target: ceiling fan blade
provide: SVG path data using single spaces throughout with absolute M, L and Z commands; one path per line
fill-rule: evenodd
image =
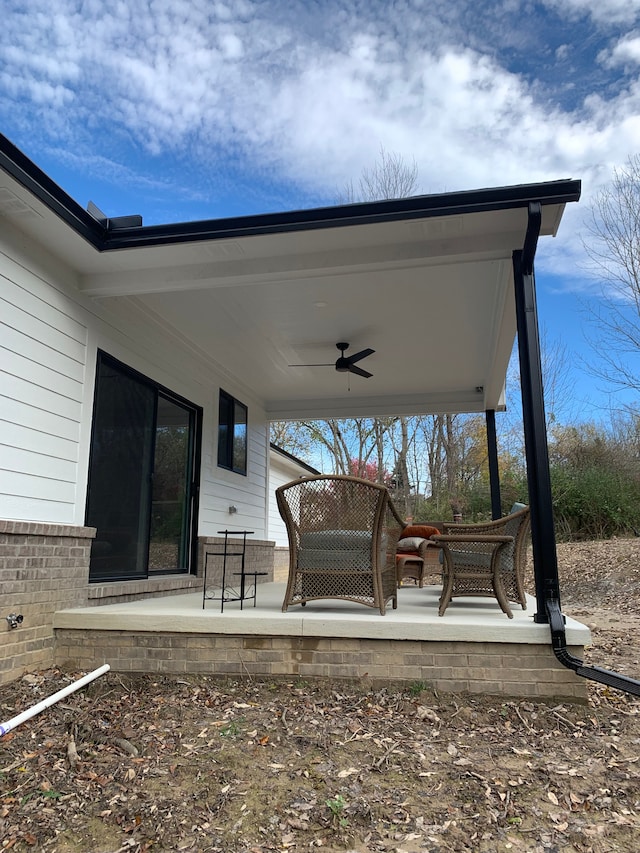
M 332 363 L 310 364 L 289 364 L 288 367 L 333 367 L 335 363 L 331 362 Z
M 353 373 L 365 378 L 370 378 L 373 374 L 362 369 L 354 365 L 349 365 L 348 369 L 349 372 Z
M 347 360 L 352 364 L 365 358 L 375 353 L 375 350 L 368 348 L 349 356 L 346 356 Z

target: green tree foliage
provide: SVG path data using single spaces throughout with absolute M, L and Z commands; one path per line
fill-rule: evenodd
M 640 527 L 640 461 L 632 445 L 625 441 L 621 442 L 615 434 L 607 433 L 593 424 L 579 429 L 574 427 L 557 427 L 553 432 L 550 450 L 552 490 L 557 530 L 559 538 L 584 539 L 609 538 L 616 535 L 635 535 Z

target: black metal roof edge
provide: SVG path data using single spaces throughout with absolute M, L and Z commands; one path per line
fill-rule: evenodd
M 149 226 L 109 233 L 105 248 L 114 249 L 220 239 L 227 239 L 386 222 L 524 207 L 534 200 L 544 205 L 568 203 L 580 199 L 581 181 L 572 179 L 557 181 L 430 195 L 285 212 L 262 214 L 222 219 Z
M 523 207 L 536 200 L 543 205 L 568 203 L 580 199 L 581 181 L 572 179 L 499 187 L 325 207 L 320 208 L 218 219 L 124 228 L 111 231 L 95 219 L 4 136 L 0 133 L 0 166 L 78 233 L 94 245 L 99 251 L 282 233 L 450 215 Z
M 312 466 L 301 460 L 273 442 L 270 442 L 270 448 L 291 461 L 299 465 L 314 475 L 319 475 L 321 472 L 316 469 Z
M 98 249 L 102 248 L 107 231 L 94 217 L 69 195 L 5 136 L 0 132 L 0 167 L 10 175 L 79 234 Z

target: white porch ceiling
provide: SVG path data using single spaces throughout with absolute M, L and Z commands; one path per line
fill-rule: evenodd
M 100 252 L 9 174 L 1 172 L 0 212 L 76 269 L 79 289 L 95 301 L 127 300 L 214 366 L 219 366 L 258 399 L 272 419 L 411 414 L 435 412 L 479 412 L 501 406 L 506 372 L 516 332 L 511 253 L 523 246 L 527 224 L 527 206 L 381 221 L 327 223 L 272 233 L 234 233 L 233 237 L 186 240 L 165 245 L 143 245 Z M 334 371 L 333 367 L 289 367 L 293 364 L 335 363 L 338 340 L 350 343 L 348 354 L 370 346 L 376 352 L 359 365 L 374 374 L 370 379 Z M 544 204 L 541 235 L 555 234 L 562 216 L 563 203 Z

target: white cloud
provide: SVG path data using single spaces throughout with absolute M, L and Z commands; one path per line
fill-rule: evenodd
M 418 164 L 421 192 L 438 192 L 567 178 L 583 180 L 582 204 L 568 205 L 557 239 L 540 241 L 536 271 L 566 277 L 561 285 L 588 294 L 595 292 L 581 240 L 589 200 L 640 147 L 640 0 L 543 0 L 547 12 L 528 0 L 498 0 L 488 5 L 472 0 L 175 0 L 152 0 L 143 15 L 133 0 L 6 0 L 0 49 L 0 119 L 4 131 L 42 166 L 41 157 L 92 187 L 86 194 L 113 216 L 139 211 L 147 223 L 201 216 L 228 215 L 229 199 L 241 199 L 233 213 L 300 207 L 331 202 L 347 182 L 378 160 L 380 146 Z
M 616 43 L 614 46 L 603 51 L 598 56 L 598 60 L 603 63 L 606 67 L 613 68 L 620 66 L 635 66 L 640 65 L 640 36 L 637 32 L 628 35 Z
M 109 5 L 93 0 L 79 7 L 73 0 L 58 0 L 52 14 L 49 0 L 26 0 L 23 9 L 7 16 L 4 47 L 0 47 L 0 116 L 18 116 L 15 125 L 77 154 L 84 167 L 104 176 L 100 156 L 115 164 L 119 147 L 131 143 L 152 158 L 174 158 L 186 184 L 192 173 L 194 191 L 231 164 L 248 176 L 298 186 L 302 198 L 331 200 L 332 193 L 376 160 L 381 146 L 417 161 L 423 191 L 432 192 L 570 177 L 583 178 L 585 200 L 611 175 L 612 168 L 640 149 L 640 91 L 636 67 L 609 85 L 594 86 L 586 98 L 563 110 L 548 78 L 544 84 L 520 69 L 512 53 L 501 53 L 503 43 L 517 46 L 519 8 L 515 0 L 502 5 L 503 34 L 492 51 L 476 47 L 478 32 L 465 36 L 469 15 L 478 16 L 473 0 L 429 4 L 430 16 L 419 0 L 398 0 L 390 16 L 387 3 L 327 0 L 322 19 L 315 5 L 301 3 L 297 11 L 274 0 L 226 3 L 189 0 L 157 0 L 143 16 L 122 0 Z M 546 0 L 561 15 L 589 15 L 597 21 L 629 20 L 640 10 L 640 0 Z M 638 39 L 620 31 L 608 61 L 635 61 Z M 559 62 L 575 54 L 570 24 L 549 53 Z
M 640 13 L 640 0 L 543 0 L 544 4 L 553 9 L 561 16 L 570 18 L 584 15 L 588 15 L 598 24 L 607 26 L 632 23 Z

